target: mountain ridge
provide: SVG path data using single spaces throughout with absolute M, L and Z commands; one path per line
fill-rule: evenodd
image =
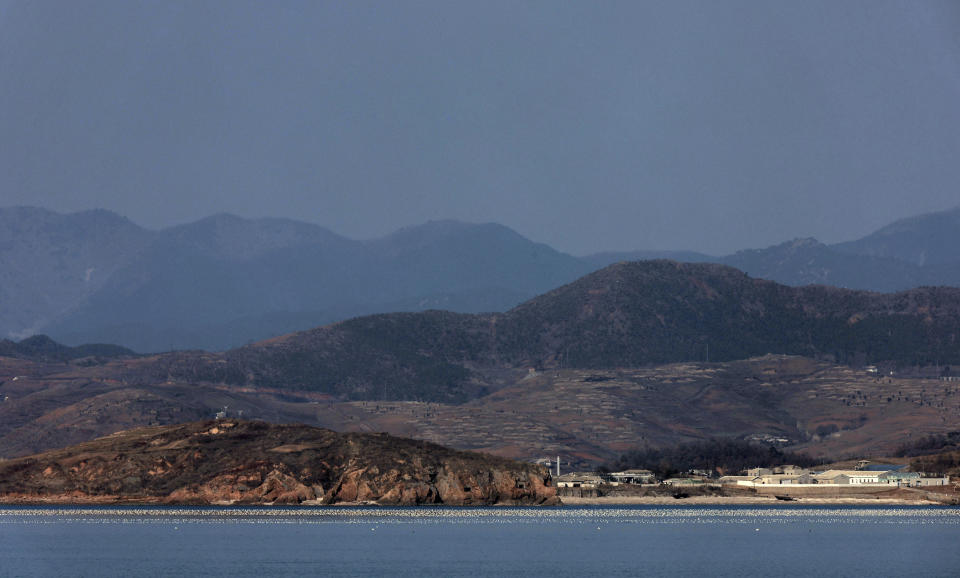
M 495 392 L 504 373 L 565 367 L 602 369 L 691 361 L 728 361 L 770 354 L 799 355 L 845 363 L 885 363 L 902 366 L 960 362 L 960 354 L 953 345 L 960 336 L 960 288 L 921 288 L 889 295 L 821 286 L 791 287 L 751 277 L 727 265 L 649 261 L 613 265 L 498 314 L 459 314 L 442 311 L 382 314 L 356 318 L 227 351 L 220 356 L 163 355 L 137 379 L 150 380 L 169 375 L 181 380 L 312 391 L 355 400 L 411 400 L 461 403 Z
M 106 210 L 64 216 L 44 209 L 0 209 L 0 222 L 21 222 L 23 214 L 50 224 L 52 237 L 65 219 L 78 220 L 109 217 L 130 224 L 117 244 L 130 247 L 114 260 L 110 274 L 91 289 L 81 287 L 65 294 L 60 290 L 77 285 L 52 279 L 64 269 L 62 262 L 41 259 L 27 247 L 13 246 L 5 255 L 0 246 L 0 270 L 23 280 L 17 273 L 46 269 L 50 282 L 41 279 L 37 286 L 6 284 L 17 289 L 4 300 L 8 323 L 0 325 L 12 337 L 43 331 L 71 344 L 99 341 L 121 342 L 140 351 L 198 348 L 220 350 L 306 326 L 291 318 L 302 314 L 315 326 L 360 315 L 403 309 L 418 310 L 437 305 L 463 311 L 502 310 L 589 271 L 579 260 L 528 240 L 502 225 L 445 221 L 410 227 L 379 239 L 355 242 L 320 226 L 287 219 L 245 219 L 224 213 L 158 231 L 147 231 Z M 243 319 L 244 335 L 227 330 Z M 81 259 L 73 258 L 74 267 L 86 272 Z M 21 234 L 11 225 L 10 237 Z
M 849 253 L 894 258 L 920 266 L 954 264 L 959 260 L 955 249 L 960 227 L 960 206 L 951 209 L 923 214 L 897 220 L 858 240 L 832 245 L 835 249 Z
M 793 240 L 763 249 L 748 249 L 721 258 L 692 252 L 646 251 L 607 253 L 574 257 L 532 241 L 503 225 L 442 220 L 404 228 L 378 239 L 358 241 L 343 237 L 321 226 L 288 219 L 246 219 L 225 213 L 158 231 L 149 231 L 110 211 L 99 210 L 63 215 L 44 209 L 25 207 L 0 210 L 0 331 L 15 339 L 44 332 L 65 343 L 118 342 L 142 352 L 181 349 L 226 350 L 252 341 L 367 314 L 440 308 L 465 313 L 502 312 L 611 263 L 660 256 L 727 264 L 759 277 L 795 286 L 815 284 L 890 292 L 925 285 L 960 286 L 960 256 L 954 256 L 960 243 L 960 227 L 953 226 L 958 210 L 902 219 L 858 241 L 827 246 L 814 240 Z M 909 250 L 899 253 L 890 248 L 886 231 L 909 235 Z

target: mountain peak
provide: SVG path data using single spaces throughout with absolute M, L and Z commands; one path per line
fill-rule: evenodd
M 496 223 L 475 223 L 450 219 L 431 220 L 419 225 L 404 227 L 378 240 L 379 241 L 396 241 L 404 239 L 428 239 L 445 238 L 454 236 L 480 234 L 497 235 L 526 240 L 527 239 L 509 227 Z
M 273 218 L 248 219 L 229 213 L 218 213 L 193 222 L 171 227 L 160 232 L 170 242 L 193 248 L 203 253 L 231 259 L 249 259 L 274 250 L 299 246 L 343 242 L 347 240 L 319 225 L 287 219 Z
M 822 247 L 826 246 L 815 238 L 811 237 L 804 238 L 797 238 L 783 244 L 792 249 L 801 249 Z

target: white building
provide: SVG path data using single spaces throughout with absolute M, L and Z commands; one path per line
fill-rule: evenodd
M 828 470 L 811 476 L 816 483 L 823 483 L 847 485 L 880 484 L 880 476 L 887 472 L 883 472 L 860 470 Z

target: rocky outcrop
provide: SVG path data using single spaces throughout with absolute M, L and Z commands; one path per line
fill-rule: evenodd
M 382 504 L 483 504 L 552 502 L 556 492 L 545 472 L 530 472 L 511 469 L 487 469 L 480 463 L 472 463 L 468 460 L 455 459 L 444 464 L 437 470 L 427 472 L 426 478 L 417 478 L 396 468 L 381 472 L 377 467 L 348 469 L 341 478 L 323 497 L 324 503 L 373 501 Z
M 433 444 L 381 434 L 341 434 L 321 428 L 234 420 L 223 420 L 130 430 L 60 450 L 0 462 L 0 502 L 91 503 L 119 502 L 221 504 L 373 503 L 403 505 L 434 504 L 550 504 L 558 501 L 548 473 L 543 467 L 476 453 L 456 451 Z

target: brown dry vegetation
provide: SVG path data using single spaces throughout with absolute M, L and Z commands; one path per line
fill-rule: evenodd
M 528 504 L 551 503 L 555 494 L 545 468 L 476 453 L 455 451 L 432 444 L 380 434 L 340 434 L 320 428 L 234 420 L 220 420 L 131 430 L 56 451 L 0 462 L 0 500 L 11 502 L 78 502 L 93 501 L 187 503 L 299 503 L 315 499 L 327 503 L 368 501 L 386 504 L 481 504 L 507 503 Z
M 540 368 L 615 369 L 700 360 L 729 361 L 774 353 L 825 359 L 856 366 L 871 363 L 900 368 L 960 362 L 960 288 L 921 288 L 894 294 L 881 294 L 819 286 L 795 288 L 749 277 L 741 271 L 720 265 L 649 261 L 613 265 L 527 302 L 504 314 L 472 315 L 436 311 L 376 315 L 353 319 L 232 350 L 222 355 L 181 353 L 159 356 L 125 375 L 129 382 L 151 383 L 171 377 L 181 381 L 270 387 L 326 393 L 341 399 L 461 403 L 484 396 L 501 386 L 498 377 L 504 369 Z
M 372 432 L 379 431 L 520 459 L 560 455 L 577 467 L 609 462 L 632 448 L 669 446 L 688 441 L 728 437 L 785 438 L 784 447 L 832 458 L 890 455 L 909 440 L 956 430 L 960 421 L 960 384 L 931 378 L 887 376 L 799 357 L 768 356 L 739 362 L 672 364 L 634 369 L 602 370 L 555 369 L 528 373 L 503 374 L 504 384 L 495 392 L 463 404 L 407 401 L 343 401 L 320 394 L 273 389 L 164 381 L 150 385 L 129 385 L 116 378 L 125 369 L 111 365 L 98 368 L 105 376 L 96 380 L 89 368 L 0 359 L 0 419 L 0 456 L 12 457 L 63 446 L 137 426 L 172 424 L 210 417 L 225 405 L 229 416 L 318 425 L 340 431 Z
M 165 425 L 209 417 L 226 405 L 230 415 L 281 422 L 304 422 L 343 431 L 382 431 L 523 459 L 561 454 L 574 465 L 606 463 L 628 449 L 720 437 L 781 439 L 786 447 L 835 458 L 889 454 L 915 437 L 960 430 L 960 381 L 941 381 L 960 360 L 960 289 L 924 288 L 888 295 L 820 287 L 793 288 L 755 279 L 729 267 L 657 261 L 614 265 L 528 302 L 503 315 L 463 315 L 436 311 L 362 317 L 222 353 L 186 352 L 83 363 L 79 361 L 0 359 L 0 455 L 10 458 L 139 425 Z M 868 361 L 879 366 L 875 374 L 863 369 Z

